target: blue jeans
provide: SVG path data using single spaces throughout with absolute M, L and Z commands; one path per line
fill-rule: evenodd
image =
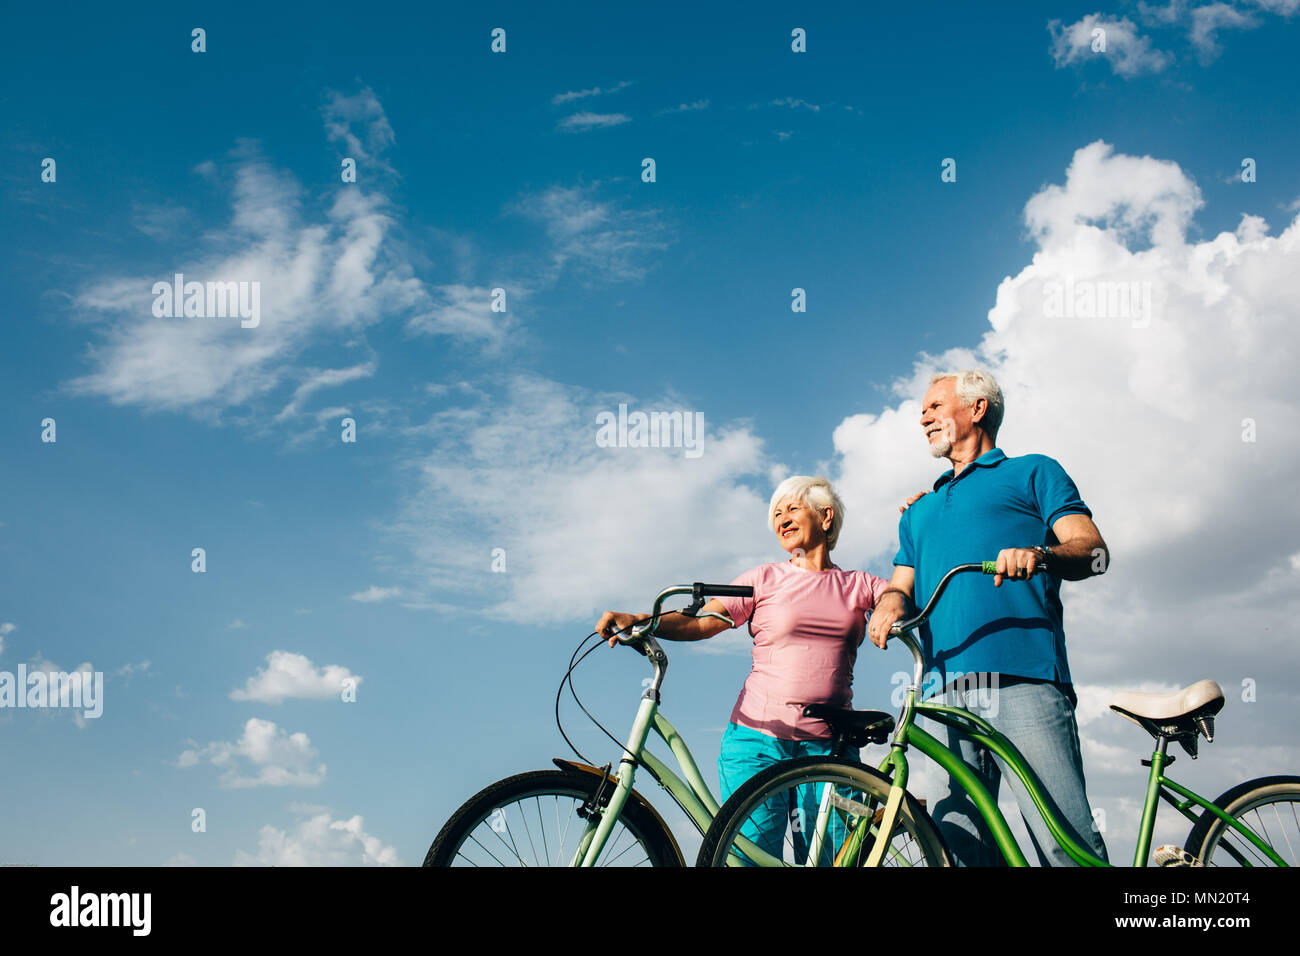
M 799 757 L 828 755 L 831 750 L 831 740 L 790 740 L 777 738 L 730 722 L 724 733 L 718 765 L 721 796 L 724 803 L 734 791 L 759 772 L 779 762 Z M 820 787 L 807 784 L 776 797 L 752 811 L 739 832 L 772 856 L 782 858 L 787 825 L 791 831 L 795 862 L 801 864 L 806 861 L 809 847 L 805 832 L 815 823 L 819 807 Z M 829 865 L 834 850 L 844 838 L 844 832 L 832 832 L 823 851 L 825 865 Z M 849 747 L 843 752 L 846 759 L 857 761 L 861 758 L 858 747 Z
M 1102 836 L 1094 827 L 1086 792 L 1073 700 L 1056 683 L 1018 682 L 1005 677 L 996 688 L 986 684 L 983 689 L 959 684 L 945 691 L 942 702 L 975 712 L 1012 741 L 1042 785 L 1047 804 L 1075 842 L 1104 859 L 1108 859 Z M 978 773 L 996 802 L 1002 774 L 1008 778 L 1042 866 L 1075 866 L 1056 842 L 1019 778 L 1002 759 L 952 729 L 927 718 L 930 732 L 955 752 Z M 1006 863 L 974 803 L 956 781 L 949 777 L 947 795 L 934 806 L 933 815 L 958 866 L 1002 866 Z

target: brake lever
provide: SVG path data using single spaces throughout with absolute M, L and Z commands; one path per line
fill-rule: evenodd
M 703 597 L 696 597 L 688 606 L 680 610 L 681 614 L 688 617 L 694 618 L 704 606 L 707 600 Z

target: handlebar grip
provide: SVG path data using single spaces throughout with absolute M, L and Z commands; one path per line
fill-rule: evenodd
M 699 596 L 706 597 L 720 596 L 753 598 L 753 586 L 718 585 L 701 583 L 697 582 L 694 586 L 694 593 Z
M 982 573 L 986 575 L 992 575 L 997 573 L 996 566 L 996 561 L 982 561 Z M 1045 573 L 1049 571 L 1049 562 L 1044 558 L 1040 557 L 1037 563 L 1037 570 Z

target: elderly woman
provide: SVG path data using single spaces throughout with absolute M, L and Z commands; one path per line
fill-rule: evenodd
M 830 731 L 825 722 L 802 716 L 804 704 L 823 703 L 842 708 L 852 707 L 852 671 L 865 631 L 865 617 L 889 582 L 866 572 L 838 568 L 830 558 L 845 517 L 842 502 L 824 477 L 792 476 L 781 483 L 771 497 L 768 522 L 789 559 L 753 567 L 731 583 L 754 587 L 753 598 L 714 598 L 703 609 L 728 614 L 738 627 L 747 623 L 754 641 L 752 668 L 734 707 L 720 747 L 719 778 L 723 800 L 748 779 L 769 765 L 794 757 L 826 755 L 831 751 Z M 807 806 L 774 808 L 753 816 L 742 832 L 768 852 L 779 857 L 788 815 L 817 812 L 810 793 Z M 721 621 L 669 615 L 660 620 L 658 638 L 687 641 L 707 639 L 727 628 Z M 597 624 L 597 632 L 608 636 L 648 616 L 607 611 Z M 800 863 L 806 854 L 800 826 L 794 826 L 795 856 Z M 849 748 L 845 756 L 857 760 L 857 751 Z

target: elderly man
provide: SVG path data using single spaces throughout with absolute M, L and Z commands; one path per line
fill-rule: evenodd
M 954 565 L 998 556 L 993 586 L 977 575 L 955 577 L 920 634 L 928 671 L 938 671 L 948 702 L 980 715 L 1015 743 L 1046 790 L 1051 804 L 1075 841 L 1106 859 L 1104 842 L 1091 823 L 1074 712 L 1077 702 L 1067 661 L 1059 593 L 1060 579 L 1078 580 L 1103 571 L 1109 557 L 1103 540 L 1071 479 L 1056 461 L 1043 455 L 1006 456 L 995 444 L 1005 404 L 995 379 L 978 370 L 935 375 L 923 400 L 921 424 L 934 456 L 948 459 L 953 466 L 901 516 L 894 574 L 869 623 L 868 637 L 883 648 L 891 625 L 905 616 L 910 598 L 923 607 L 943 574 Z M 951 778 L 948 796 L 935 806 L 934 815 L 958 865 L 999 865 L 1003 860 L 972 801 Z M 1008 776 L 1042 865 L 1072 865 L 1055 841 L 1016 775 L 988 750 L 948 729 L 948 745 L 979 773 L 996 800 L 1001 774 Z

